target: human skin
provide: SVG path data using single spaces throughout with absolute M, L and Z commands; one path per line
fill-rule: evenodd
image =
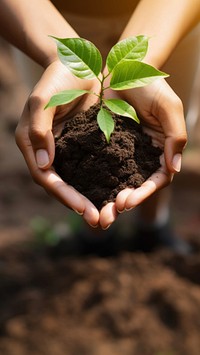
M 122 39 L 128 36 L 140 34 L 141 29 L 149 38 L 149 48 L 144 61 L 161 69 L 176 47 L 182 38 L 189 33 L 192 28 L 196 26 L 200 19 L 200 2 L 195 0 L 190 2 L 186 0 L 178 1 L 169 0 L 164 2 L 159 0 L 151 1 L 142 0 L 134 12 L 121 37 Z M 171 132 L 171 135 L 165 137 L 165 160 L 168 172 L 172 172 L 174 167 L 173 162 L 176 161 L 177 167 L 181 165 L 181 154 L 184 144 L 184 139 L 183 121 L 180 125 L 181 115 L 181 104 L 178 97 L 174 97 L 174 102 L 172 101 L 170 106 L 164 107 L 166 103 L 170 103 L 167 98 L 161 95 L 168 92 L 164 88 L 159 90 L 159 83 L 157 80 L 154 84 L 154 94 L 157 86 L 158 89 L 156 103 L 159 113 L 154 111 L 154 117 L 149 113 L 154 122 L 159 116 L 159 123 L 163 128 L 163 132 Z M 139 204 L 144 201 L 141 206 L 140 211 L 142 219 L 148 223 L 157 221 L 159 210 L 163 208 L 163 202 L 166 210 L 169 198 L 169 191 L 165 189 L 160 191 L 159 190 L 160 179 L 155 180 L 152 184 L 152 177 L 142 186 L 142 189 L 128 189 L 119 193 L 116 203 L 118 210 L 130 210 Z M 140 111 L 145 107 L 139 104 L 140 100 L 140 96 L 139 92 L 147 88 L 137 90 L 126 91 L 124 99 L 131 100 L 139 115 L 141 112 L 141 117 L 147 117 L 145 113 Z M 150 198 L 143 200 L 144 190 L 143 190 L 145 184 L 150 197 L 150 190 L 154 195 Z M 151 85 L 142 96 L 146 98 L 148 93 L 150 95 Z M 154 194 L 157 190 L 159 193 Z M 167 124 L 167 127 L 162 126 Z M 174 178 L 172 173 L 171 178 Z
M 153 141 L 164 148 L 164 153 L 161 168 L 154 174 L 137 190 L 127 189 L 120 192 L 115 203 L 109 203 L 99 212 L 91 202 L 72 187 L 63 182 L 52 167 L 55 149 L 54 138 L 63 124 L 65 115 L 90 106 L 95 100 L 85 96 L 69 105 L 44 110 L 45 105 L 53 94 L 64 89 L 80 88 L 90 90 L 99 90 L 99 84 L 97 80 L 87 81 L 74 78 L 59 61 L 55 44 L 47 35 L 53 35 L 57 37 L 77 37 L 78 35 L 48 0 L 36 0 L 32 2 L 24 0 L 1 0 L 0 7 L 0 32 L 9 41 L 24 52 L 44 68 L 44 73 L 27 100 L 24 110 L 16 131 L 16 141 L 24 156 L 34 180 L 65 205 L 83 216 L 84 220 L 93 227 L 99 226 L 104 229 L 108 228 L 116 219 L 119 211 L 129 210 L 137 206 L 155 192 L 170 183 L 174 173 L 180 171 L 181 163 L 181 155 L 187 140 L 182 103 L 164 79 L 144 88 L 131 90 L 120 93 L 122 97 L 127 99 L 137 110 L 141 118 L 144 128 L 151 134 Z M 165 1 L 155 0 L 141 0 L 120 38 L 125 38 L 139 34 L 144 34 L 150 37 L 148 54 L 144 61 L 159 68 L 163 65 L 178 43 L 198 21 L 198 15 L 200 11 L 200 0 L 169 0 Z M 12 27 L 8 24 L 12 23 Z

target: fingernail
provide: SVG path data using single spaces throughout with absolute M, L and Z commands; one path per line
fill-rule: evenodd
M 117 211 L 120 215 L 121 214 L 125 212 L 125 209 L 121 210 L 117 209 Z
M 102 230 L 106 230 L 112 225 L 110 224 L 105 227 L 102 227 Z
M 39 168 L 43 168 L 49 164 L 49 157 L 48 152 L 44 149 L 38 149 L 36 152 L 36 161 Z
M 98 226 L 98 224 L 94 225 L 88 222 L 89 225 L 93 228 L 97 228 Z
M 83 212 L 79 212 L 78 210 L 74 209 L 74 213 L 75 212 L 79 215 L 81 216 L 85 213 Z
M 173 158 L 172 164 L 174 169 L 176 172 L 180 172 L 181 168 L 181 164 L 182 156 L 179 152 L 178 154 L 176 154 Z
M 131 211 L 134 207 L 129 207 L 131 208 L 125 208 L 126 213 L 127 212 Z

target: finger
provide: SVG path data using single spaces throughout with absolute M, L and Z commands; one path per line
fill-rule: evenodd
M 99 214 L 96 208 L 92 204 L 92 203 L 79 193 L 72 187 L 64 183 L 62 179 L 55 173 L 53 169 L 43 170 L 38 167 L 36 162 L 34 153 L 28 134 L 28 129 L 26 125 L 22 119 L 18 127 L 16 135 L 16 140 L 19 147 L 22 152 L 34 181 L 38 184 L 42 186 L 49 194 L 54 195 L 61 203 L 77 212 L 78 214 L 83 215 L 85 220 L 90 224 L 97 224 L 98 222 Z
M 118 214 L 116 208 L 116 206 L 114 202 L 110 202 L 101 209 L 99 219 L 99 224 L 103 230 L 108 229 L 112 223 L 116 220 Z
M 99 213 L 96 207 L 92 204 L 93 203 L 71 186 L 67 184 L 53 171 L 48 170 L 43 173 L 47 176 L 43 178 L 47 181 L 44 181 L 46 187 L 45 188 L 50 195 L 52 195 L 64 205 L 69 208 L 73 209 L 77 214 L 81 215 L 86 222 L 88 224 L 95 229 L 98 225 L 99 219 Z
M 71 186 L 66 184 L 53 170 L 49 169 L 44 171 L 40 169 L 37 169 L 34 173 L 34 178 L 35 182 L 42 186 L 47 190 L 49 194 L 53 195 L 63 204 L 67 207 L 69 207 L 79 214 L 79 215 L 83 215 L 86 207 L 84 197 L 80 194 Z
M 20 142 L 20 148 L 23 154 L 29 169 L 34 181 L 38 184 L 42 186 L 47 192 L 53 195 L 62 203 L 66 206 L 71 208 L 80 214 L 83 214 L 85 209 L 85 202 L 81 196 L 72 187 L 65 184 L 61 178 L 57 175 L 53 169 L 43 170 L 38 167 L 34 158 L 34 152 L 32 148 L 31 143 L 28 138 Z
M 186 142 L 185 138 L 181 139 L 179 136 L 179 139 L 175 139 L 172 137 L 168 137 L 167 139 L 166 137 L 164 151 L 166 164 L 168 168 L 172 173 L 176 173 L 180 172 L 181 168 L 182 158 L 182 153 L 185 146 Z
M 29 99 L 23 115 L 26 115 L 29 122 L 29 137 L 34 151 L 37 164 L 40 169 L 45 169 L 49 168 L 52 164 L 54 159 L 55 150 L 55 146 L 54 139 L 52 131 L 52 127 L 55 111 L 54 109 L 44 109 L 46 103 L 44 98 L 38 96 L 32 95 Z
M 92 227 L 96 228 L 98 226 L 99 218 L 99 213 L 96 207 L 84 196 L 76 190 L 71 186 L 67 184 L 52 170 L 47 170 L 45 171 L 39 171 L 39 174 L 43 174 L 40 178 L 40 182 L 50 194 L 57 198 L 61 203 L 70 208 L 74 210 L 77 214 L 81 215 L 86 222 Z
M 181 168 L 181 158 L 182 152 L 186 144 L 187 140 L 187 135 L 184 114 L 183 106 L 181 101 L 178 97 L 169 86 L 167 86 L 168 100 L 164 99 L 161 94 L 161 101 L 158 100 L 156 116 L 158 117 L 163 129 L 166 138 L 165 141 L 164 151 L 166 164 L 168 169 L 173 173 L 179 172 Z M 169 106 L 169 102 L 171 102 L 170 109 Z
M 116 203 L 115 201 L 117 211 L 120 213 L 122 213 L 123 212 L 125 208 L 125 204 L 126 200 L 130 193 L 132 193 L 133 189 L 131 188 L 127 188 L 119 192 L 116 198 Z
M 86 197 L 82 195 L 85 203 L 85 209 L 83 214 L 83 218 L 90 226 L 94 228 L 98 227 L 99 223 L 99 212 L 92 202 L 86 198 Z
M 95 206 L 90 201 L 71 186 L 67 184 L 53 171 L 48 170 L 42 173 L 45 180 L 45 185 L 47 190 L 52 194 L 63 204 L 67 207 L 69 207 L 77 213 L 82 216 L 87 223 L 94 228 L 98 226 L 99 218 L 99 213 Z
M 174 175 L 167 172 L 158 170 L 158 171 L 151 175 L 151 177 L 144 182 L 139 188 L 133 190 L 128 196 L 125 202 L 125 210 L 128 211 L 134 208 L 140 204 L 146 199 L 151 196 L 154 192 L 166 186 L 172 181 L 173 176 Z

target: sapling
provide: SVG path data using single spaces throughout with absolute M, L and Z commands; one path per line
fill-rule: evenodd
M 107 56 L 106 60 L 107 74 L 102 73 L 102 58 L 101 54 L 94 44 L 87 40 L 82 38 L 61 38 L 53 37 L 57 45 L 58 56 L 61 62 L 70 70 L 72 74 L 79 78 L 90 80 L 96 78 L 100 83 L 100 92 L 97 93 L 86 90 L 75 89 L 62 91 L 52 96 L 45 108 L 67 104 L 79 97 L 85 94 L 93 94 L 98 97 L 100 108 L 97 116 L 97 120 L 99 127 L 104 134 L 108 143 L 114 130 L 114 122 L 112 113 L 122 116 L 129 117 L 139 123 L 139 119 L 135 110 L 129 103 L 121 99 L 105 98 L 105 91 L 109 89 L 118 91 L 141 87 L 152 83 L 155 79 L 167 77 L 167 74 L 158 70 L 152 66 L 147 64 L 142 61 L 147 53 L 148 45 L 148 37 L 143 35 L 140 35 L 122 40 L 113 46 Z M 105 81 L 109 76 L 109 85 L 105 87 Z

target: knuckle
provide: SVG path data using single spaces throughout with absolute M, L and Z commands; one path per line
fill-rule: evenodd
M 40 140 L 44 138 L 44 134 L 40 129 L 38 126 L 34 125 L 32 125 L 32 126 L 29 130 L 29 137 L 32 142 L 35 141 L 36 141 Z
M 45 138 L 45 132 L 43 132 L 39 126 L 33 124 L 30 128 L 29 131 L 29 137 L 31 141 L 33 144 L 36 143 L 43 141 Z
M 15 141 L 18 147 L 21 149 L 23 140 L 23 136 L 21 128 L 19 124 L 18 124 L 15 130 Z
M 171 101 L 171 105 L 170 108 L 174 114 L 175 115 L 179 116 L 177 117 L 182 117 L 183 121 L 184 119 L 184 109 L 183 104 L 181 99 L 176 95 L 176 97 L 175 95 Z M 169 110 L 169 107 L 168 108 Z
M 177 148 L 181 151 L 186 147 L 188 139 L 187 134 L 188 133 L 184 130 L 185 131 L 179 132 L 179 133 L 177 137 L 176 136 L 176 140 L 175 144 Z
M 42 94 L 38 95 L 34 93 L 33 93 L 31 94 L 30 94 L 28 102 L 28 106 L 30 113 L 33 111 L 35 111 L 40 108 L 45 106 L 46 101 L 45 97 L 42 96 Z
M 17 144 L 18 145 L 19 145 L 21 138 L 21 132 L 19 128 L 19 125 L 18 125 L 15 130 L 15 140 Z
M 169 102 L 172 110 L 172 108 L 179 111 L 183 111 L 183 103 L 180 97 L 173 91 L 173 96 L 171 93 L 171 91 L 169 92 L 168 93 L 166 104 L 169 110 Z
M 183 148 L 186 144 L 188 139 L 187 137 L 187 133 L 183 133 L 179 139 L 179 141 L 182 147 L 183 145 Z
M 183 104 L 181 99 L 180 99 L 177 95 L 174 100 L 174 107 L 179 111 L 183 111 Z

